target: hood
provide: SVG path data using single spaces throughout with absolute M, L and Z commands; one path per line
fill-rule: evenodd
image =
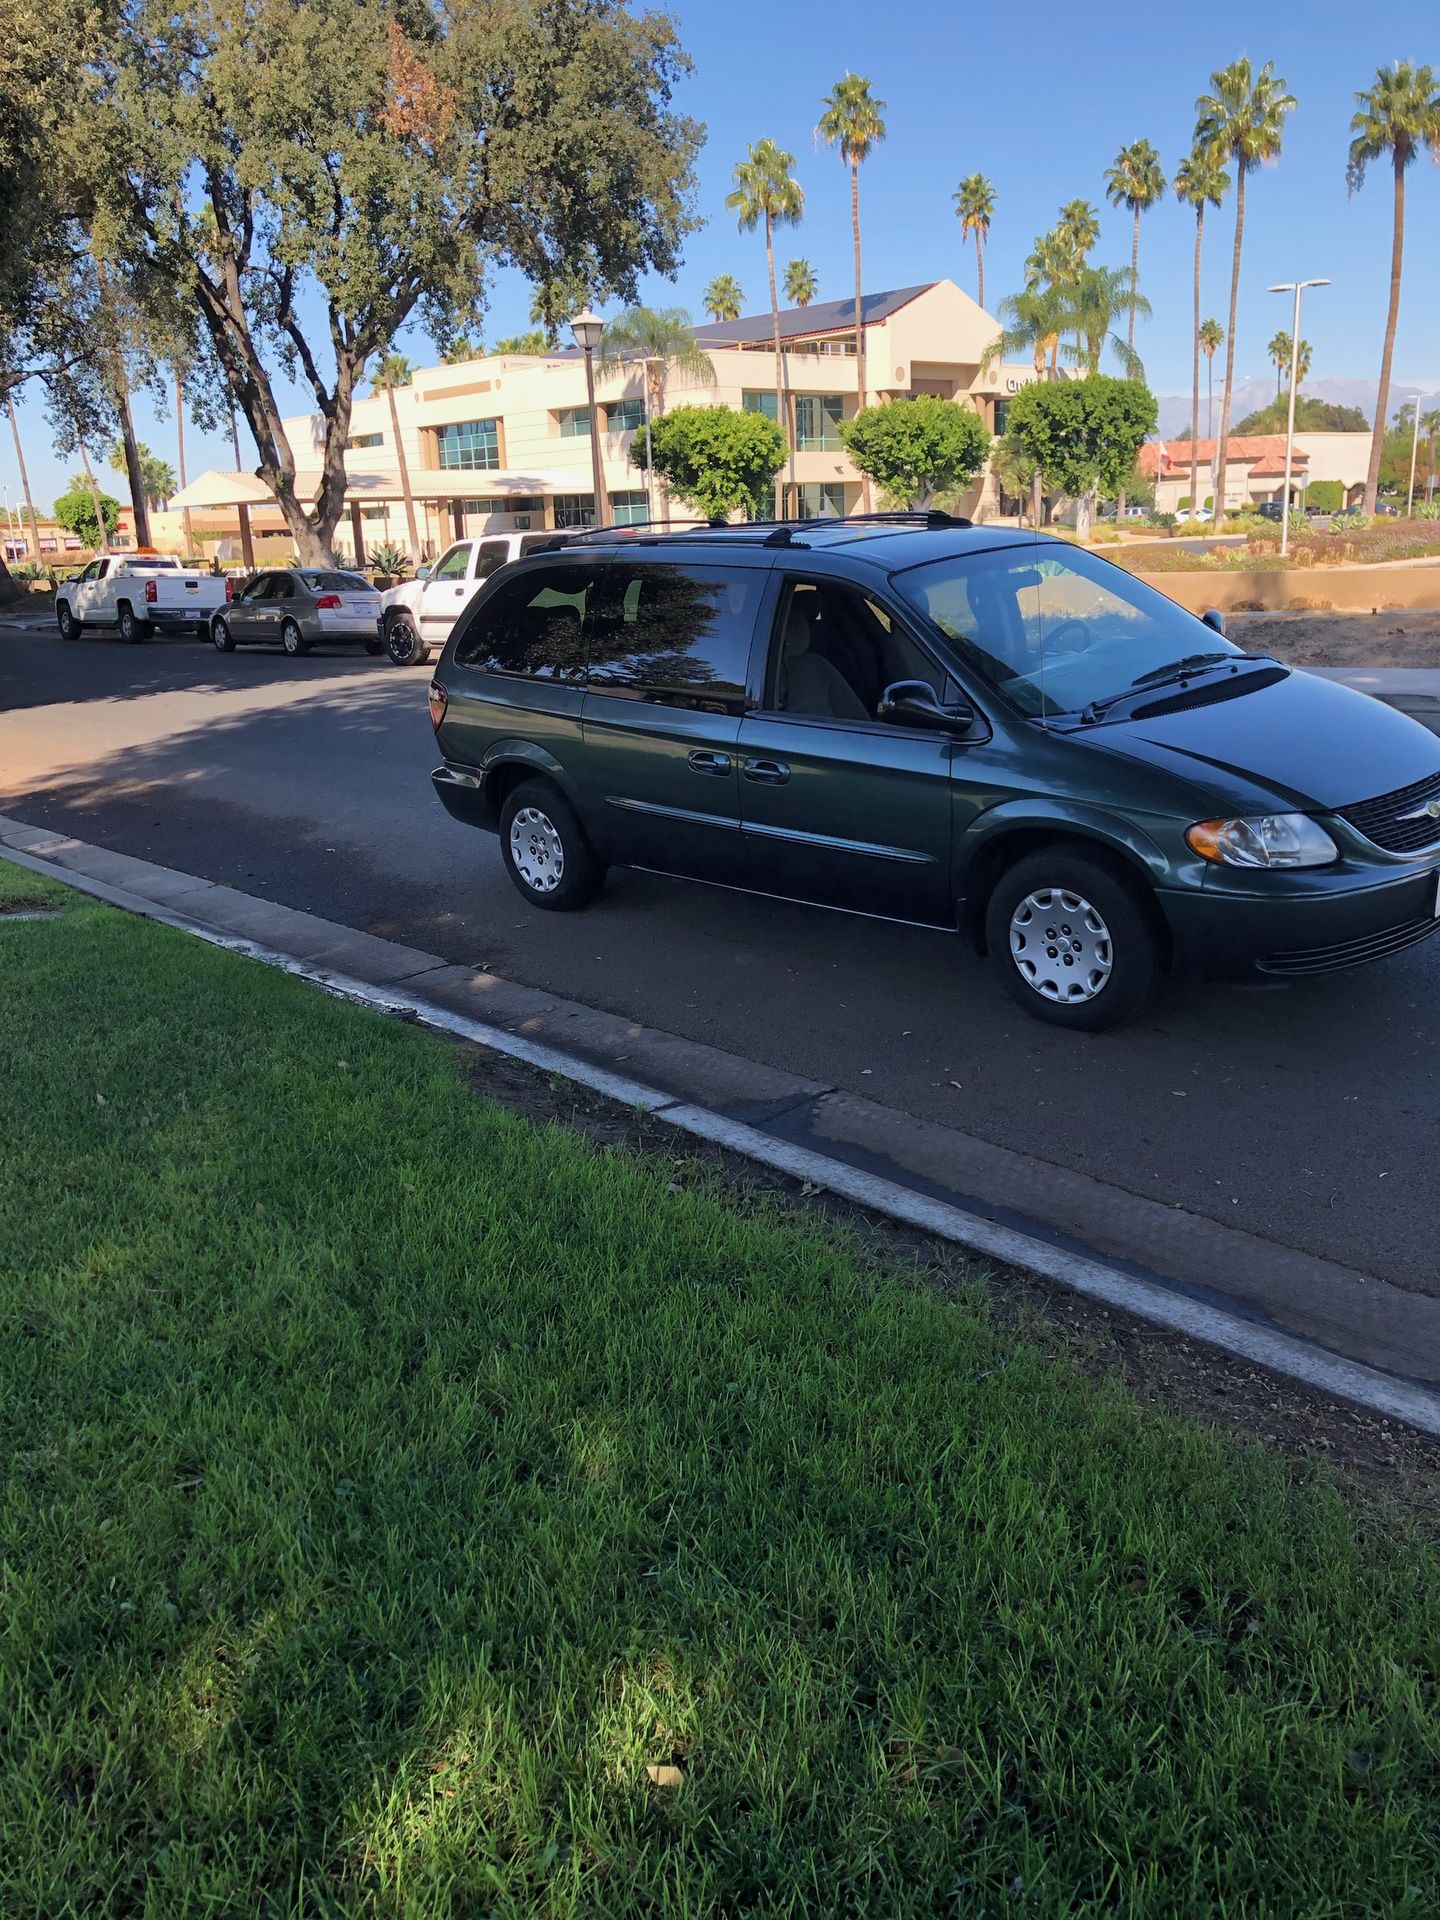
M 1299 670 L 1284 680 L 1204 706 L 1097 726 L 1087 735 L 1109 749 L 1146 764 L 1165 767 L 1225 800 L 1247 805 L 1268 794 L 1293 810 L 1333 811 L 1440 774 L 1440 739 L 1414 720 L 1370 696 Z

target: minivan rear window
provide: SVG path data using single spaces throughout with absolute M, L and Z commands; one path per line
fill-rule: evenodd
M 594 565 L 573 564 L 530 568 L 502 583 L 478 605 L 466 631 L 458 638 L 453 659 L 458 666 L 543 679 L 580 680 L 585 672 L 584 625 L 598 570 Z
M 616 561 L 611 564 L 605 590 L 605 607 L 592 635 L 589 682 L 597 691 L 698 710 L 741 711 L 744 701 L 752 638 L 766 573 L 758 569 Z

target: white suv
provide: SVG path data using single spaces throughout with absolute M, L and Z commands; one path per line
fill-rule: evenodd
M 431 566 L 414 579 L 386 591 L 381 600 L 381 632 L 385 651 L 392 663 L 399 666 L 422 665 L 445 644 L 455 624 L 486 581 L 505 563 L 544 546 L 553 546 L 568 536 L 554 531 L 492 533 L 456 542 Z

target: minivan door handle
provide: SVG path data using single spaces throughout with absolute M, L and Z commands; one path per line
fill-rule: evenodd
M 788 765 L 777 760 L 747 758 L 742 761 L 742 771 L 746 779 L 763 784 L 781 785 L 789 781 L 790 769 Z
M 721 752 L 702 750 L 693 750 L 688 757 L 688 763 L 692 770 L 703 774 L 724 775 L 730 772 L 732 765 L 731 755 Z

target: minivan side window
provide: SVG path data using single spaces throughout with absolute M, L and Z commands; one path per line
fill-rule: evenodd
M 595 564 L 579 564 L 533 567 L 497 586 L 478 606 L 455 647 L 454 664 L 492 672 L 563 681 L 580 681 L 585 672 L 585 621 L 600 570 Z
M 696 711 L 743 712 L 752 636 L 767 574 L 763 569 L 616 561 L 612 562 L 606 584 L 604 607 L 592 635 L 589 682 L 596 691 Z
M 443 555 L 430 574 L 430 579 L 455 580 L 463 580 L 466 575 L 470 552 L 470 543 L 464 543 L 454 547 Z
M 874 721 L 885 688 L 897 682 L 909 680 L 929 683 L 940 701 L 947 697 L 947 676 L 894 619 L 888 610 L 863 590 L 833 580 L 800 578 L 788 581 L 777 612 L 766 679 L 766 706 L 772 710 L 810 717 L 856 722 Z

